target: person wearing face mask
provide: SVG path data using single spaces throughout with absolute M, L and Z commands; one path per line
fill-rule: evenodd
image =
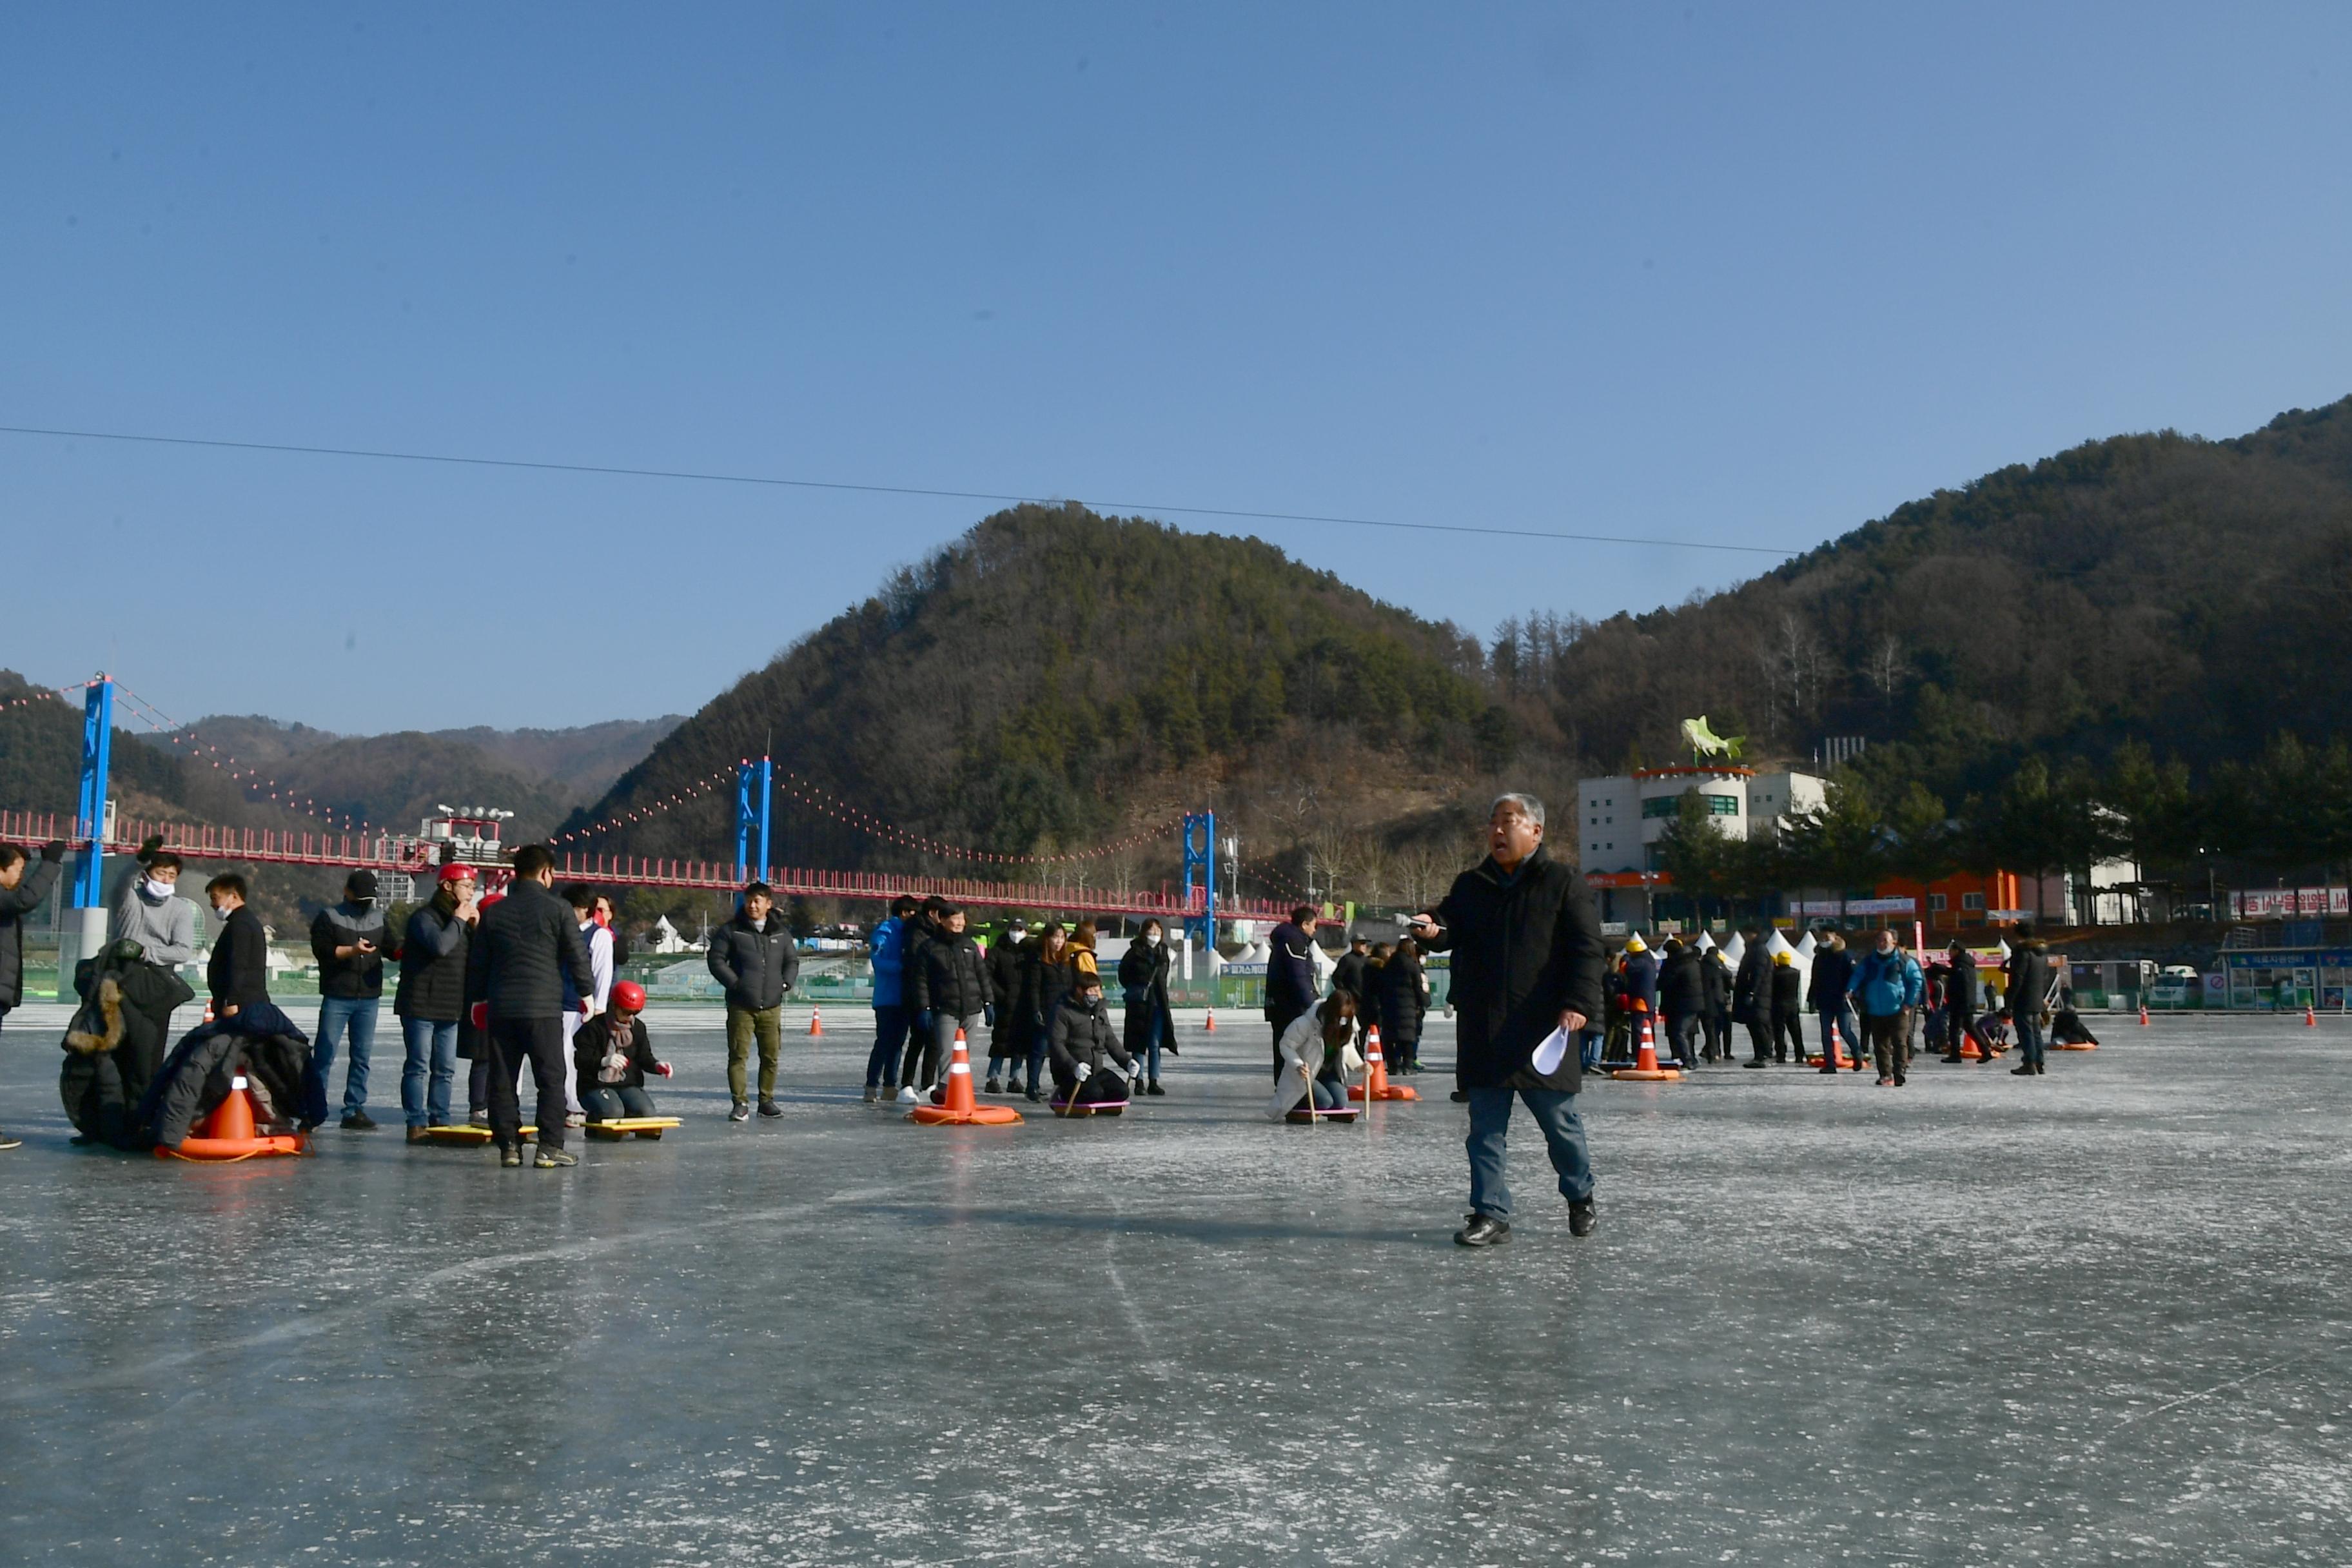
M 1162 939 L 1162 927 L 1157 920 L 1147 921 L 1118 963 L 1118 974 L 1124 992 L 1124 1026 L 1126 1053 L 1143 1063 L 1147 1095 L 1164 1095 L 1160 1079 L 1160 1056 L 1170 1022 L 1168 991 L 1171 954 Z
M 358 869 L 347 878 L 342 901 L 320 910 L 312 922 L 310 939 L 319 967 L 321 1003 L 302 1125 L 305 1131 L 322 1124 L 329 1115 L 329 1080 L 338 1037 L 347 1036 L 349 1047 L 341 1123 L 343 1131 L 370 1131 L 378 1125 L 365 1110 L 374 1032 L 382 992 L 383 958 L 394 943 L 376 900 L 377 879 L 373 870 Z
M 1045 1095 L 1041 1084 L 1046 1075 L 1051 1027 L 1064 1000 L 1070 994 L 1079 973 L 1071 963 L 1072 952 L 1066 928 L 1058 921 L 1047 922 L 1036 936 L 1024 944 L 1024 963 L 1021 979 L 1019 1006 L 1027 1033 L 1028 1048 L 1026 1097 L 1033 1102 L 1042 1102 Z
M 429 1142 L 427 1128 L 447 1124 L 451 1110 L 457 1047 L 465 1010 L 465 980 L 470 935 L 479 917 L 476 898 L 479 879 L 473 867 L 453 862 L 440 867 L 434 897 L 408 916 L 401 954 L 401 972 L 393 1009 L 402 1024 L 404 1049 L 401 1100 L 410 1143 Z
M 1875 934 L 1873 946 L 1853 968 L 1848 992 L 1860 1012 L 1862 1036 L 1874 1057 L 1879 1087 L 1902 1087 L 1906 1081 L 1910 1058 L 1908 1022 L 1923 995 L 1924 978 L 1918 964 L 1900 948 L 1893 931 L 1882 930 Z
M 1130 1089 L 1116 1079 L 1097 1078 L 1112 1063 L 1130 1085 L 1139 1065 L 1119 1041 L 1109 1022 L 1098 974 L 1075 974 L 1076 984 L 1056 1009 L 1049 1029 L 1052 1079 L 1057 1103 L 1125 1100 Z
M 183 868 L 179 856 L 155 847 L 152 840 L 139 852 L 140 869 L 124 882 L 111 914 L 110 939 L 136 942 L 148 963 L 173 968 L 192 961 L 194 952 L 194 910 L 192 904 L 177 896 L 176 884 Z
M 226 873 L 213 878 L 205 889 L 218 922 L 207 967 L 208 989 L 216 1018 L 235 1017 L 245 1006 L 268 1003 L 267 938 L 260 922 L 247 905 L 247 885 L 241 875 Z
M 955 1036 L 961 1031 L 968 1041 L 978 1031 L 989 1002 L 990 985 L 983 958 L 972 935 L 966 929 L 966 913 L 955 905 L 942 908 L 938 931 L 921 949 L 919 962 L 908 977 L 915 1007 L 931 1019 L 931 1035 L 923 1044 L 923 1079 L 941 1087 L 934 1089 L 934 1104 L 943 1092 L 943 1074 L 950 1061 Z

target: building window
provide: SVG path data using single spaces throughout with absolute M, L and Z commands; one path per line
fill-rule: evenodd
M 1962 907 L 1964 910 L 1982 910 L 1985 907 L 1984 895 L 1980 892 L 1967 892 L 1962 894 Z
M 1941 893 L 1930 893 L 1929 898 L 1929 908 L 1931 912 L 1942 912 L 1948 910 L 1948 895 Z
M 1700 796 L 1707 815 L 1715 816 L 1735 816 L 1739 815 L 1739 802 L 1737 796 L 1702 792 Z M 1674 817 L 1678 814 L 1681 796 L 1660 796 L 1643 801 L 1642 812 L 1644 818 L 1654 819 Z

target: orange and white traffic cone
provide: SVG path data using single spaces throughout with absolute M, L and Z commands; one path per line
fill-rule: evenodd
M 2150 1021 L 2148 1009 L 2144 1000 L 2138 1009 L 2138 1026 L 2144 1027 L 2149 1026 Z
M 1650 1017 L 1645 1011 L 1641 1016 L 1641 1030 L 1635 1068 L 1616 1069 L 1612 1075 L 1615 1079 L 1638 1081 L 1677 1081 L 1683 1075 L 1678 1069 L 1660 1068 L 1656 1053 Z
M 1213 1006 L 1207 1010 L 1206 1019 L 1204 1028 L 1204 1033 L 1213 1033 L 1217 1032 L 1217 1026 Z
M 960 1027 L 955 1035 L 950 1063 L 940 1105 L 918 1105 L 908 1120 L 925 1125 L 1009 1124 L 1022 1122 L 1022 1116 L 1008 1107 L 978 1105 L 972 1086 L 971 1067 L 964 1031 Z
M 821 1009 L 813 1005 L 809 1027 L 807 1032 L 809 1037 L 822 1037 L 824 1033 L 821 1019 Z
M 1388 1079 L 1378 1029 L 1375 1026 L 1368 1031 L 1366 1052 L 1368 1080 L 1364 1086 L 1349 1086 L 1348 1096 L 1351 1100 L 1414 1100 L 1418 1099 L 1417 1090 L 1408 1086 L 1391 1086 Z
M 2310 1003 L 2306 1003 L 2304 1023 L 2305 1027 L 2316 1027 L 2315 1010 Z
M 215 1021 L 215 1004 L 209 997 L 205 1003 L 201 1021 L 203 1025 L 210 1025 Z

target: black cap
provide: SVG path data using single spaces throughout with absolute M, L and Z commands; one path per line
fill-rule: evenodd
M 362 898 L 373 900 L 376 895 L 378 889 L 378 879 L 373 871 L 362 868 L 352 871 L 347 879 L 347 889 Z

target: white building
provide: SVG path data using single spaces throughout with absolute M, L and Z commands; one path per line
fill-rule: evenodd
M 1657 844 L 1678 812 L 1683 795 L 1696 789 L 1706 805 L 1710 818 L 1726 836 L 1744 839 L 1756 831 L 1776 831 L 1782 817 L 1821 807 L 1825 798 L 1822 781 L 1814 775 L 1790 772 L 1761 773 L 1737 764 L 1722 763 L 1664 767 L 1580 781 L 1578 834 L 1582 868 L 1589 873 L 1624 874 L 1657 869 Z

